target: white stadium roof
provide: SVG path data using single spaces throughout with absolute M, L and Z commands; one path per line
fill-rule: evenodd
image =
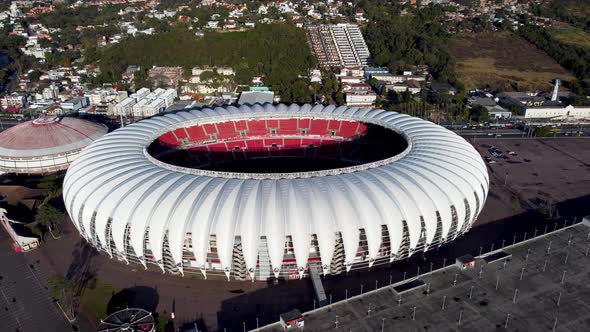
M 460 136 L 432 123 L 402 114 L 380 110 L 315 105 L 255 105 L 186 111 L 150 118 L 110 133 L 91 144 L 69 168 L 64 183 L 64 198 L 67 209 L 75 225 L 85 238 L 95 244 L 98 240 L 108 252 L 125 252 L 127 234 L 135 255 L 141 259 L 145 254 L 144 239 L 147 230 L 151 252 L 159 263 L 163 258 L 166 233 L 171 257 L 182 272 L 182 259 L 185 234 L 192 233 L 192 249 L 197 266 L 205 265 L 210 234 L 215 234 L 220 263 L 229 278 L 235 239 L 239 236 L 247 269 L 256 269 L 261 238 L 265 236 L 272 270 L 280 269 L 283 258 L 286 235 L 291 235 L 297 267 L 307 266 L 312 233 L 316 235 L 325 273 L 329 273 L 337 233 L 341 233 L 347 269 L 355 257 L 359 244 L 359 229 L 364 229 L 368 244 L 368 258 L 375 258 L 380 250 L 382 225 L 389 231 L 392 255 L 399 250 L 406 222 L 411 251 L 417 247 L 424 226 L 427 244 L 432 243 L 438 226 L 442 223 L 442 240 L 446 239 L 450 229 L 454 205 L 460 228 L 472 223 L 483 207 L 488 191 L 489 181 L 486 167 L 477 151 Z M 264 174 L 219 172 L 173 166 L 157 160 L 147 153 L 147 147 L 162 134 L 180 127 L 232 120 L 287 117 L 351 120 L 383 126 L 399 133 L 408 141 L 408 147 L 400 154 L 383 160 L 345 168 L 299 173 L 280 173 Z

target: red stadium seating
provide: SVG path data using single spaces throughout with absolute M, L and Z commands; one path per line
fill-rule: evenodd
M 178 139 L 181 144 L 182 144 L 182 140 L 188 138 L 188 135 L 184 128 L 179 128 L 173 131 L 175 135 Z
M 266 128 L 266 124 L 264 120 L 251 120 L 253 121 L 248 121 L 248 125 L 249 129 L 248 134 L 250 136 L 264 136 L 268 133 Z
M 248 129 L 248 125 L 246 120 L 241 120 L 239 121 L 235 121 L 234 124 L 237 132 L 238 131 L 247 131 Z
M 311 122 L 311 127 L 309 131 L 308 130 L 307 135 L 325 135 L 327 134 L 327 130 L 328 120 L 324 120 L 318 119 L 320 120 L 315 120 Z
M 279 127 L 281 127 L 277 130 L 277 134 L 282 135 L 300 135 L 301 132 L 298 126 L 297 119 L 281 119 L 279 122 Z
M 368 129 L 366 125 L 362 123 L 358 123 L 358 127 L 356 132 L 357 136 L 359 134 L 364 134 L 366 133 Z
M 349 137 L 353 137 L 357 135 L 357 131 L 358 123 L 355 122 L 343 121 L 339 130 L 338 135 L 339 136 L 347 138 Z
M 267 119 L 266 122 L 266 128 L 269 129 L 273 128 L 274 129 L 278 129 L 279 127 L 279 120 L 273 119 Z
M 264 146 L 269 147 L 274 147 L 272 146 L 278 147 L 282 147 L 283 145 L 283 139 L 281 138 L 266 138 L 268 139 L 264 139 Z
M 344 121 L 334 120 L 330 120 L 328 124 L 328 129 L 334 131 L 338 132 L 340 129 L 341 123 Z
M 245 142 L 249 151 L 260 151 L 264 149 L 263 139 L 252 139 Z
M 179 144 L 178 140 L 174 134 L 172 133 L 174 132 L 167 132 L 159 137 L 158 139 L 163 143 L 168 146 L 178 146 Z
M 217 134 L 217 129 L 215 124 L 204 124 L 203 126 L 204 130 L 207 135 Z
M 189 135 L 189 141 L 192 142 L 196 142 L 205 140 L 209 139 L 209 136 L 205 134 L 204 129 L 200 126 L 191 126 L 193 127 L 186 128 L 186 130 Z
M 214 152 L 226 152 L 228 151 L 227 147 L 225 143 L 216 143 L 208 145 L 209 151 Z
M 262 120 L 249 120 L 229 121 L 213 124 L 197 125 L 185 128 L 179 128 L 160 136 L 159 140 L 163 145 L 176 147 L 188 143 L 194 143 L 186 149 L 191 151 L 187 154 L 178 154 L 179 158 L 192 160 L 193 163 L 204 163 L 267 157 L 272 156 L 281 156 L 330 159 L 340 157 L 352 160 L 363 160 L 367 151 L 362 154 L 357 144 L 339 143 L 350 141 L 367 132 L 367 126 L 361 123 L 349 121 L 314 119 L 264 119 Z
M 311 119 L 298 119 L 298 127 L 301 129 L 309 129 L 310 127 Z

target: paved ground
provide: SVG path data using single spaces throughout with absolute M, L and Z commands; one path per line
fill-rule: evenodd
M 49 293 L 45 287 L 46 279 L 43 271 L 36 269 L 22 254 L 18 254 L 9 249 L 10 241 L 3 229 L 0 233 L 0 327 L 0 331 L 37 332 L 71 331 L 72 329 L 50 297 Z
M 487 165 L 491 183 L 490 192 L 485 207 L 475 224 L 480 225 L 506 218 L 531 210 L 537 210 L 544 206 L 543 202 L 547 201 L 556 204 L 590 195 L 590 139 L 581 138 L 579 139 L 572 138 L 568 139 L 483 139 L 469 140 L 483 156 L 487 156 L 493 159 L 496 163 Z M 517 156 L 511 156 L 509 161 L 492 157 L 488 151 L 488 146 L 495 146 L 504 153 L 511 151 L 517 152 Z M 579 207 L 568 206 L 558 210 L 561 215 L 566 216 Z M 519 201 L 519 208 L 514 206 L 514 199 Z
M 305 330 L 318 331 L 334 330 L 345 331 L 444 331 L 490 331 L 505 328 L 509 330 L 530 331 L 551 330 L 555 327 L 559 331 L 587 331 L 590 327 L 590 226 L 579 225 L 504 250 L 513 256 L 506 260 L 487 264 L 479 258 L 475 267 L 469 270 L 461 270 L 454 266 L 420 277 L 425 286 L 400 295 L 390 286 L 311 312 L 305 316 Z M 261 331 L 283 331 L 276 325 L 264 327 Z

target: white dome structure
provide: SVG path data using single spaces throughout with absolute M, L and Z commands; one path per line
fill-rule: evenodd
M 461 137 L 435 124 L 406 115 L 381 110 L 315 105 L 267 105 L 206 108 L 153 117 L 107 134 L 86 148 L 66 172 L 63 193 L 66 207 L 74 224 L 85 239 L 110 255 L 124 261 L 158 265 L 165 273 L 201 273 L 205 276 L 225 276 L 241 280 L 265 280 L 269 278 L 299 278 L 308 274 L 310 264 L 319 264 L 326 275 L 392 262 L 451 241 L 469 229 L 481 211 L 487 196 L 489 183 L 486 167 L 477 151 Z M 258 172 L 257 163 L 288 159 L 289 171 L 283 172 L 274 164 Z M 297 171 L 297 165 L 311 165 L 318 161 L 347 163 Z M 399 138 L 398 150 L 388 150 L 395 140 Z

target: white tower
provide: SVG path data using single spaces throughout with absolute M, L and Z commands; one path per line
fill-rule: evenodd
M 551 98 L 551 101 L 557 101 L 558 97 L 558 89 L 560 82 L 560 80 L 559 79 L 555 79 L 554 89 L 553 90 Z

